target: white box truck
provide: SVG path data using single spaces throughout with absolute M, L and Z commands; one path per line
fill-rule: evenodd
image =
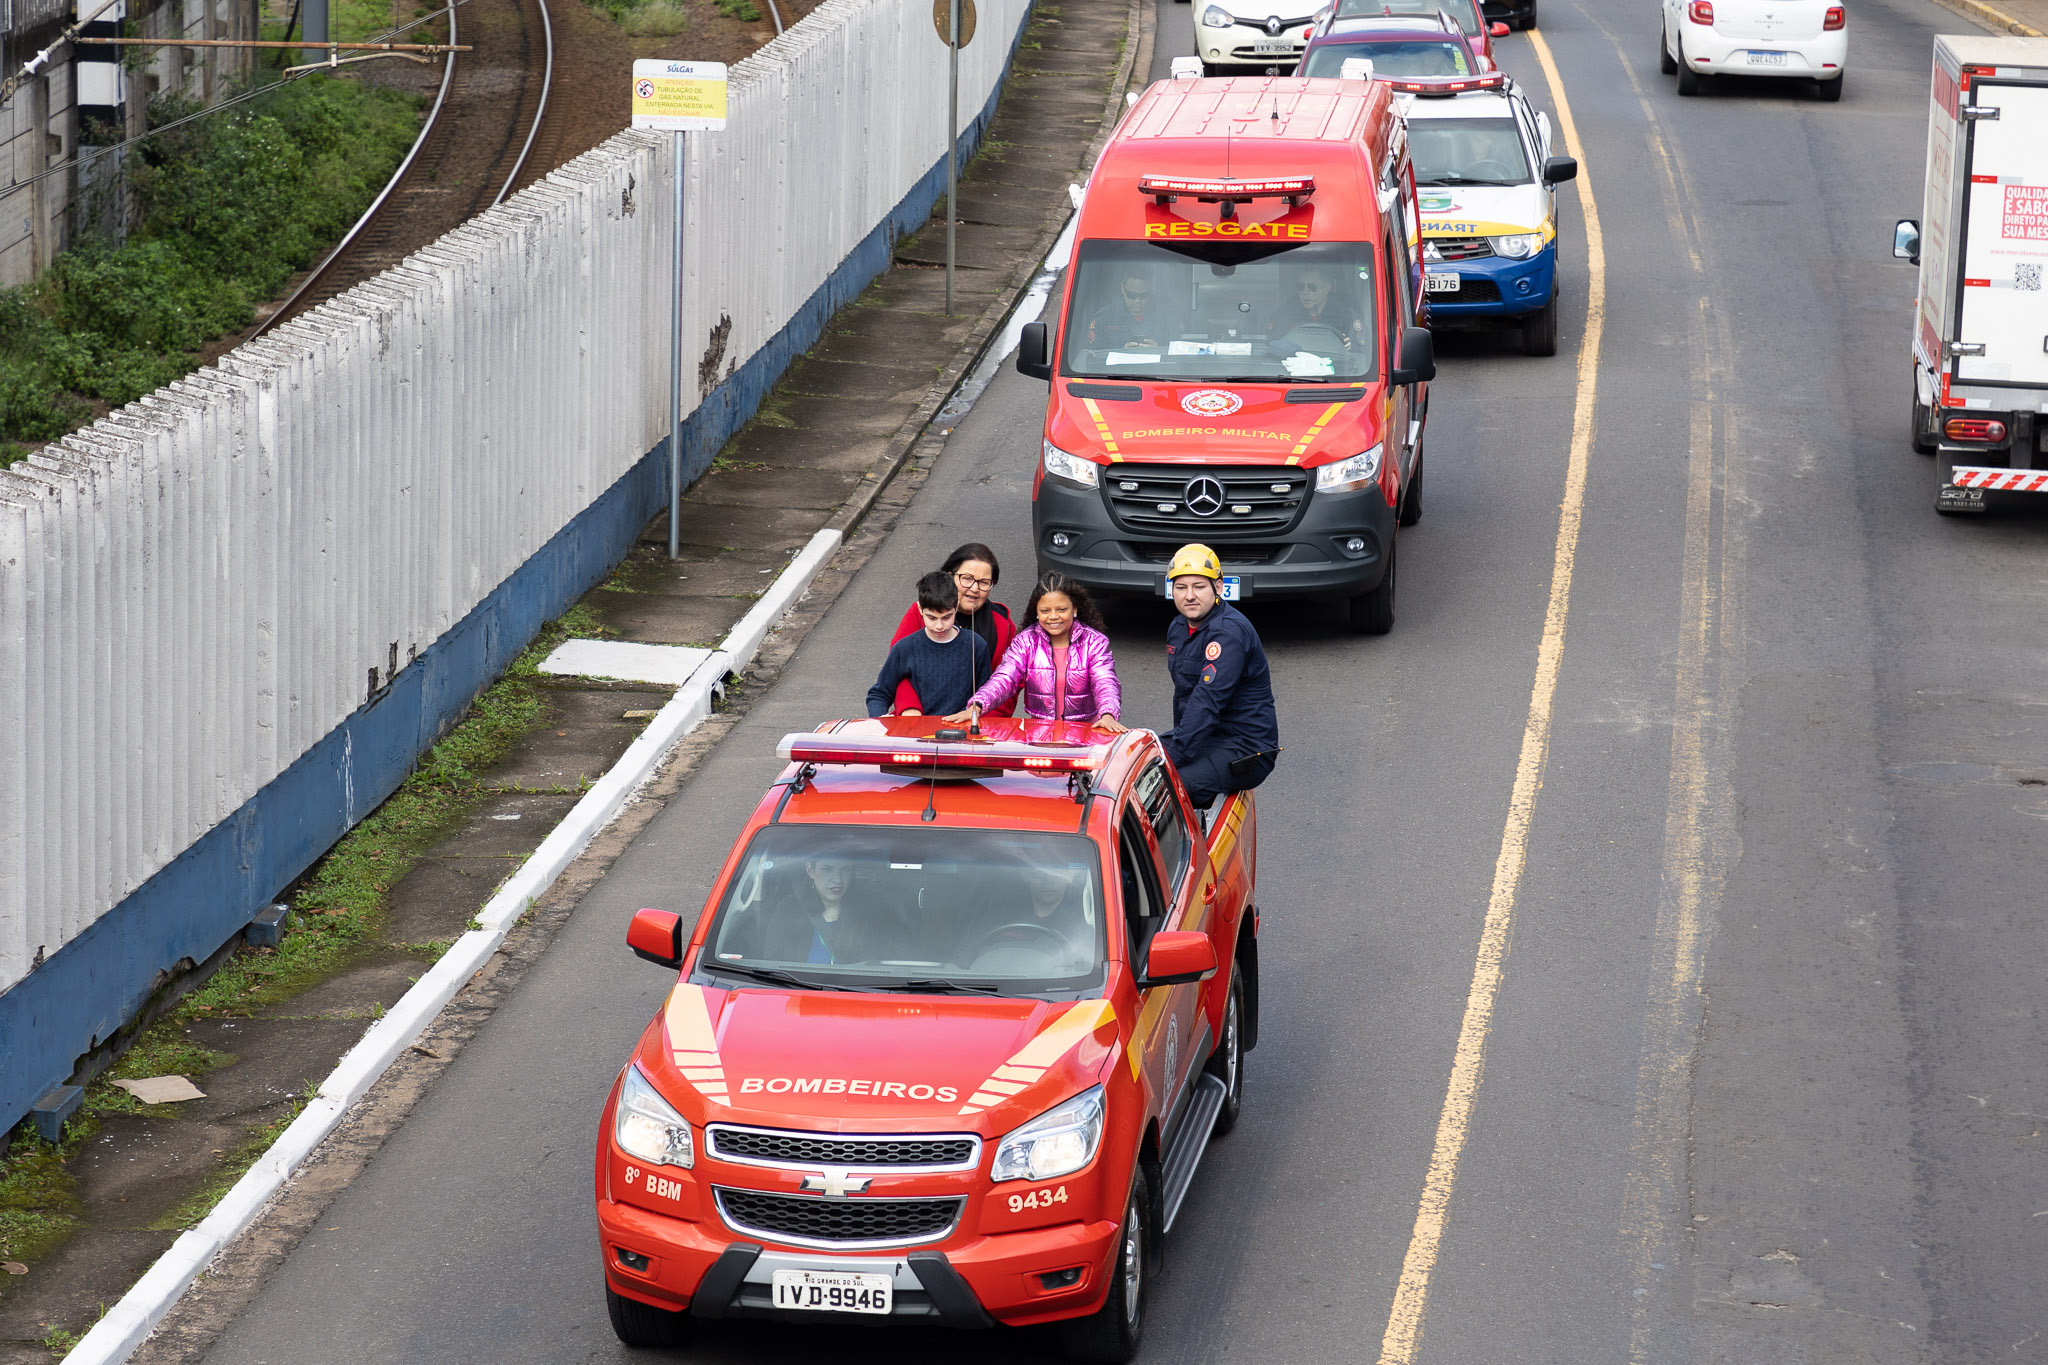
M 2048 492 L 2048 212 L 2048 38 L 1943 35 L 1935 37 L 1923 218 L 1896 224 L 1893 254 L 1917 263 L 1920 271 L 1914 337 L 1913 446 L 1937 460 L 1939 512 L 1983 512 L 1992 492 Z

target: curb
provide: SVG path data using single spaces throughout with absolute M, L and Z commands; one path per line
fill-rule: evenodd
M 1934 0 L 1934 3 L 1981 24 L 1997 32 L 2024 37 L 2044 37 L 2043 31 L 2033 27 L 2002 10 L 1981 0 Z

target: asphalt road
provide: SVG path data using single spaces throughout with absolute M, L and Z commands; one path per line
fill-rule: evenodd
M 1839 105 L 1757 81 L 1681 102 L 1656 70 L 1653 8 L 1548 0 L 1541 29 L 1564 76 L 1605 230 L 1606 315 L 1585 506 L 1552 730 L 1479 1088 L 1428 1293 L 1419 1359 L 1429 1362 L 1991 1362 L 2048 1358 L 2048 1190 L 2039 839 L 2047 813 L 2048 509 L 2015 508 L 1974 524 L 1935 517 L 1933 471 L 1906 443 L 1911 270 L 1888 259 L 1890 222 L 1918 212 L 1931 34 L 1964 24 L 1922 0 L 1868 0 L 1854 9 L 1849 88 Z M 1505 338 L 1445 339 L 1430 421 L 1427 517 L 1403 538 L 1398 626 L 1382 640 L 1338 634 L 1326 611 L 1253 605 L 1273 660 L 1287 755 L 1260 797 L 1266 1018 L 1241 1126 L 1210 1152 L 1154 1290 L 1148 1362 L 1348 1362 L 1376 1357 L 1409 1249 L 1504 833 L 1552 575 L 1589 275 L 1579 204 L 1566 194 L 1563 354 L 1526 359 Z M 961 539 L 988 539 L 1010 568 L 998 596 L 1021 604 L 1030 570 L 1028 489 L 1045 389 L 1006 371 L 985 393 L 896 530 L 752 711 L 582 906 L 538 965 L 211 1353 L 216 1362 L 628 1360 L 604 1320 L 589 1166 L 601 1097 L 669 980 L 626 956 L 622 927 L 640 904 L 695 909 L 791 731 L 852 712 L 914 578 Z M 1049 1359 L 1044 1336 L 816 1332 L 742 1323 L 706 1332 L 693 1360 Z M 1130 604 L 1112 617 L 1131 720 L 1167 723 L 1162 605 Z M 1162 3 L 1157 68 L 1190 47 L 1188 7 Z M 1504 64 L 1554 109 L 1528 38 L 1504 41 Z

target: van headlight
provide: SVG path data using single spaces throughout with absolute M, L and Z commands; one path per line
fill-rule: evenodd
M 629 1065 L 623 1075 L 614 1123 L 614 1138 L 619 1148 L 641 1161 L 690 1168 L 694 1163 L 694 1148 L 690 1125 L 659 1094 L 635 1065 Z
M 997 1147 L 992 1164 L 991 1180 L 1048 1180 L 1073 1174 L 1091 1163 L 1099 1147 L 1105 1120 L 1104 1088 L 1097 1085 L 1004 1136 Z
M 1528 259 L 1544 248 L 1544 236 L 1539 232 L 1490 237 L 1490 244 L 1497 255 L 1511 259 Z
M 1101 468 L 1093 462 L 1065 451 L 1046 441 L 1043 448 L 1043 462 L 1046 473 L 1085 487 L 1097 487 Z
M 1202 12 L 1202 25 L 1213 28 L 1228 28 L 1234 25 L 1236 21 L 1233 15 L 1219 6 L 1211 5 Z
M 1350 492 L 1360 490 L 1375 483 L 1379 474 L 1383 445 L 1376 445 L 1370 449 L 1347 459 L 1316 468 L 1316 488 L 1318 492 Z

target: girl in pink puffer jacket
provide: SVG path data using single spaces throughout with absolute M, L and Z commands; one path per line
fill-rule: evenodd
M 1109 640 L 1103 632 L 1103 619 L 1084 588 L 1056 571 L 1045 574 L 1034 587 L 1023 616 L 1035 623 L 1018 632 L 987 682 L 973 696 L 967 709 L 946 719 L 957 723 L 977 720 L 980 713 L 1000 705 L 1022 690 L 1024 717 L 1092 723 L 1113 733 L 1126 729 L 1120 722 L 1121 693 Z

